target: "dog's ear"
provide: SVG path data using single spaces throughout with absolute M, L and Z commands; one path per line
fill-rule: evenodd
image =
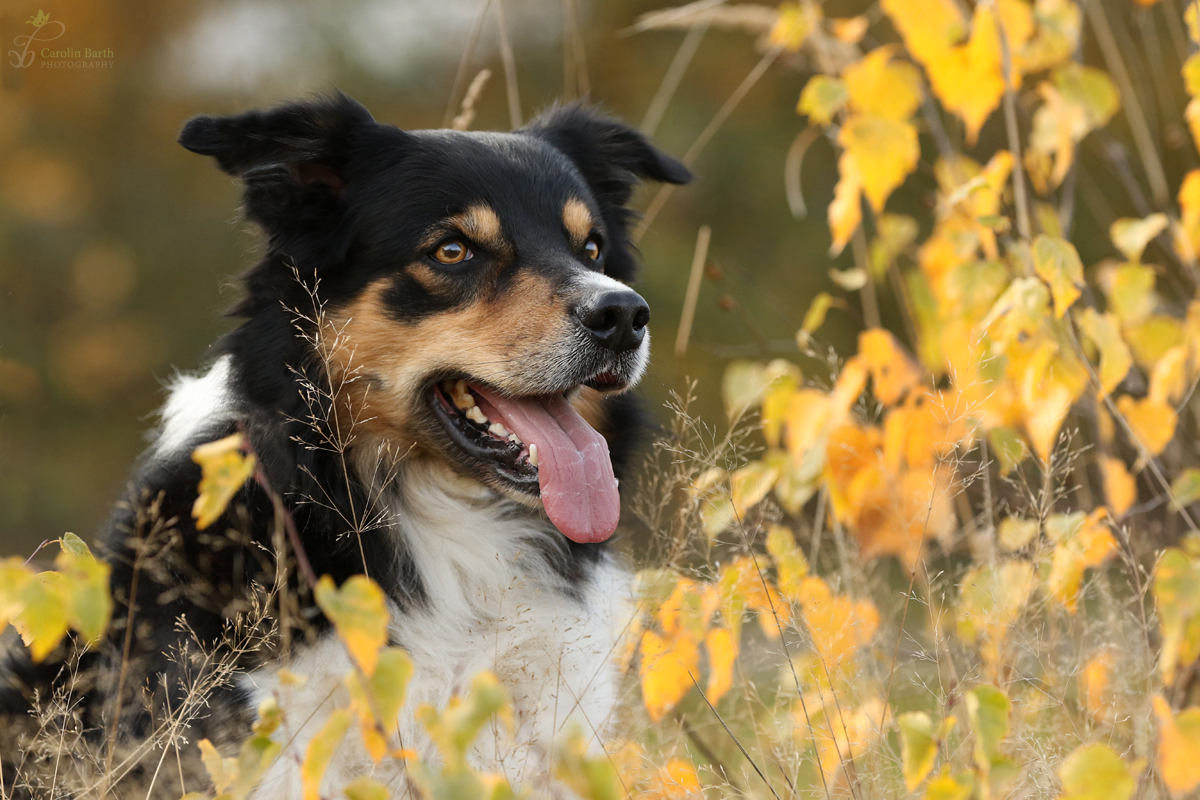
M 637 273 L 636 249 L 630 241 L 628 226 L 634 213 L 625 207 L 639 178 L 674 184 L 685 184 L 693 178 L 692 173 L 684 164 L 653 146 L 642 133 L 620 121 L 579 103 L 553 107 L 542 113 L 520 132 L 541 139 L 562 153 L 577 167 L 600 204 L 610 238 L 605 265 L 605 274 L 630 283 Z
M 243 179 L 248 185 L 261 178 L 274 183 L 287 178 L 301 186 L 323 184 L 338 194 L 345 188 L 343 172 L 354 132 L 361 126 L 373 122 L 371 115 L 362 105 L 339 91 L 331 95 L 307 101 L 295 102 L 262 111 L 253 111 L 226 117 L 199 116 L 187 122 L 179 137 L 179 144 L 192 152 L 213 157 L 225 172 Z
M 642 133 L 620 121 L 605 115 L 580 103 L 572 103 L 567 105 L 555 106 L 542 113 L 521 131 L 545 141 L 567 156 L 580 171 L 600 200 L 619 205 L 625 205 L 639 177 L 674 184 L 686 184 L 692 179 L 692 173 L 681 162 L 653 146 Z

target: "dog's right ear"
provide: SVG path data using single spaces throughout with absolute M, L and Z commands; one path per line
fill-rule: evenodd
M 361 126 L 373 122 L 371 115 L 361 104 L 340 92 L 309 101 L 294 102 L 263 111 L 252 111 L 229 117 L 198 116 L 187 122 L 177 140 L 183 147 L 195 153 L 214 157 L 221 169 L 250 183 L 260 176 L 269 180 L 280 178 L 283 170 L 299 185 L 323 184 L 339 195 L 344 188 L 344 171 L 354 132 Z

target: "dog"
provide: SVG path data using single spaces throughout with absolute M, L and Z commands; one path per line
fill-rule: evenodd
M 278 696 L 290 723 L 285 749 L 261 782 L 256 798 L 301 796 L 299 766 L 307 743 L 342 697 L 344 676 L 354 670 L 345 648 L 315 604 L 300 561 L 338 583 L 366 574 L 387 594 L 391 642 L 410 653 L 415 669 L 395 732 L 402 745 L 436 761 L 436 752 L 412 712 L 421 703 L 442 707 L 483 669 L 493 671 L 512 694 L 515 733 L 481 738 L 476 763 L 530 788 L 545 780 L 548 752 L 567 724 L 581 724 L 595 742 L 611 725 L 617 682 L 613 657 L 630 596 L 628 575 L 604 544 L 615 530 L 644 418 L 630 391 L 648 366 L 650 309 L 630 285 L 638 272 L 628 202 L 639 180 L 686 184 L 691 172 L 632 128 L 583 104 L 554 106 L 514 133 L 407 130 L 376 122 L 363 106 L 341 93 L 233 116 L 193 118 L 178 141 L 244 185 L 244 212 L 265 234 L 265 255 L 244 277 L 245 295 L 231 312 L 243 322 L 218 343 L 206 373 L 176 379 L 162 413 L 161 427 L 100 539 L 116 605 L 109 642 L 78 660 L 75 689 L 78 738 L 101 746 L 149 735 L 169 708 L 178 711 L 207 679 L 204 709 L 189 716 L 187 741 L 210 735 L 229 755 L 246 736 L 260 701 Z M 215 524 L 199 531 L 191 514 L 201 476 L 193 449 L 240 431 L 261 468 L 260 479 L 247 482 Z M 31 687 L 62 684 L 64 668 L 34 664 L 10 654 L 0 687 L 0 712 L 10 719 L 29 714 Z M 326 774 L 325 787 L 338 790 L 373 763 L 349 738 Z M 145 788 L 158 754 L 125 776 Z M 282 535 L 293 524 L 297 542 Z

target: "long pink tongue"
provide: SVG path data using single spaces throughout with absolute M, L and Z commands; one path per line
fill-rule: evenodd
M 516 399 L 506 397 L 472 384 L 470 388 L 484 399 L 483 410 L 492 422 L 500 421 L 527 445 L 537 444 L 538 474 L 542 502 L 550 519 L 561 532 L 574 541 L 584 543 L 604 541 L 615 531 L 620 516 L 620 501 L 606 440 L 585 421 L 563 396 Z

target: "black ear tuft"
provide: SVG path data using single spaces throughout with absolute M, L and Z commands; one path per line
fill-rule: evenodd
M 353 99 L 339 92 L 309 101 L 294 102 L 263 111 L 252 111 L 229 117 L 197 117 L 186 123 L 179 137 L 179 143 L 191 152 L 214 157 L 223 171 L 242 177 L 256 168 L 270 165 L 286 166 L 295 173 L 297 166 L 306 163 L 318 165 L 337 172 L 343 166 L 351 138 L 356 128 L 373 120 L 368 111 Z M 296 176 L 302 183 L 304 175 L 326 173 L 307 170 Z
M 577 102 L 566 105 L 550 107 L 521 131 L 544 140 L 572 160 L 595 191 L 610 202 L 621 205 L 627 202 L 638 177 L 666 183 L 685 184 L 693 178 L 692 173 L 684 164 L 653 146 L 642 133 L 620 121 Z

